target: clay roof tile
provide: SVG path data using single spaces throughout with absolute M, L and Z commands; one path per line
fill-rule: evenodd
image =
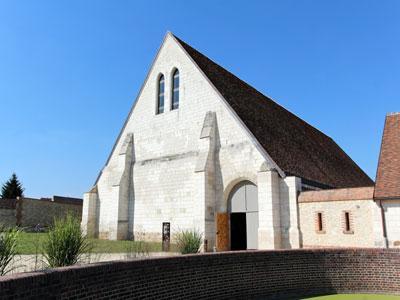
M 400 113 L 393 113 L 386 116 L 382 141 L 376 177 L 376 181 L 374 197 L 377 199 L 390 198 L 400 198 Z

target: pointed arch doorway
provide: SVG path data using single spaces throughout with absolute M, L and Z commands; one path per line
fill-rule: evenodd
M 235 250 L 258 249 L 258 228 L 259 224 L 258 217 L 258 195 L 257 186 L 249 181 L 242 181 L 233 188 L 230 194 L 228 204 L 228 211 L 230 215 L 230 238 L 231 250 Z

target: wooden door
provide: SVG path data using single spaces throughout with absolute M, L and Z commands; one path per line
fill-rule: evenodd
M 216 215 L 217 221 L 217 230 L 216 243 L 217 251 L 228 251 L 229 249 L 229 235 L 230 237 L 229 228 L 229 214 L 227 213 L 217 213 L 217 217 Z

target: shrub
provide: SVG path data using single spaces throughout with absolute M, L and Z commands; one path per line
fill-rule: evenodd
M 83 233 L 81 229 L 79 220 L 75 216 L 68 214 L 65 218 L 55 219 L 53 225 L 47 234 L 47 238 L 43 245 L 44 257 L 48 266 L 53 268 L 54 267 L 68 266 L 73 265 L 81 261 L 83 255 L 91 251 L 92 246 L 87 237 Z
M 11 228 L 7 229 L 2 227 L 0 229 L 0 276 L 6 275 L 9 272 L 13 270 L 10 266 L 13 259 L 17 253 L 16 249 L 18 241 L 19 229 Z
M 194 253 L 199 253 L 202 242 L 202 233 L 195 229 L 190 229 L 188 230 L 182 230 L 176 234 L 175 238 L 176 240 L 178 250 L 183 254 Z

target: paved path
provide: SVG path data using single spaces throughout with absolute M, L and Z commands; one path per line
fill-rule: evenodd
M 180 254 L 172 252 L 151 252 L 146 255 L 138 255 L 134 253 L 96 253 L 86 254 L 83 259 L 81 263 L 91 263 L 107 261 L 111 261 L 129 259 L 151 257 L 175 256 Z M 13 264 L 13 269 L 9 274 L 17 273 L 22 272 L 28 272 L 47 268 L 42 255 L 19 255 L 14 258 Z

